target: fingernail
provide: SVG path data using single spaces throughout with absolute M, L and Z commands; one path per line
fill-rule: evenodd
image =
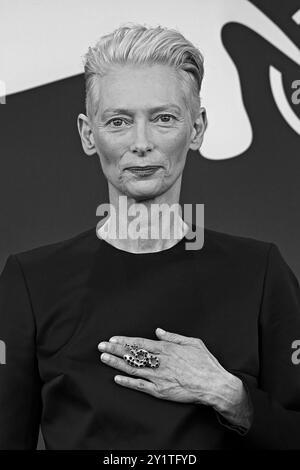
M 106 346 L 104 342 L 100 342 L 98 345 L 98 349 L 105 349 L 105 345 Z
M 117 343 L 117 338 L 112 337 L 112 338 L 109 339 L 109 342 Z
M 166 333 L 164 332 L 166 331 L 161 328 L 157 328 L 158 333 L 162 334 Z

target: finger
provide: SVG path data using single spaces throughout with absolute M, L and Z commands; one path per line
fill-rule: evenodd
M 102 353 L 100 357 L 101 361 L 107 365 L 114 368 L 119 370 L 127 374 L 140 377 L 149 378 L 153 377 L 154 369 L 143 367 L 140 368 L 129 365 L 125 360 L 115 356 L 108 353 Z
M 98 344 L 98 350 L 101 352 L 106 352 L 114 355 L 119 357 L 123 357 L 124 354 L 128 353 L 127 347 L 126 349 L 125 346 L 121 344 L 109 342 L 107 341 L 103 341 Z
M 133 389 L 135 390 L 144 392 L 151 395 L 156 396 L 156 386 L 154 383 L 141 379 L 136 379 L 119 375 L 118 375 L 114 377 L 114 379 L 116 383 L 127 388 Z
M 159 341 L 147 339 L 146 338 L 134 337 L 118 336 L 114 336 L 110 338 L 109 342 L 116 343 L 125 344 L 127 343 L 131 345 L 136 344 L 141 348 L 146 348 L 149 352 L 153 353 L 158 354 L 162 352 L 162 347 Z
M 156 335 L 161 339 L 165 341 L 173 342 L 179 344 L 187 344 L 193 342 L 198 339 L 196 339 L 196 338 L 184 336 L 179 334 L 163 330 L 164 329 L 158 328 L 154 331 L 156 331 Z

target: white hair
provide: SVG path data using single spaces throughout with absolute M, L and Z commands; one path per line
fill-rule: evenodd
M 99 106 L 99 94 L 97 90 L 98 82 L 97 77 L 103 77 L 108 71 L 111 66 L 132 64 L 139 65 L 148 65 L 161 64 L 173 67 L 176 71 L 183 94 L 185 104 L 193 121 L 199 113 L 200 105 L 200 91 L 204 72 L 203 57 L 200 51 L 177 30 L 160 26 L 154 27 L 148 27 L 144 25 L 132 23 L 126 23 L 109 34 L 102 36 L 94 47 L 90 47 L 84 57 L 84 67 L 86 91 L 86 113 L 90 119 L 96 114 Z

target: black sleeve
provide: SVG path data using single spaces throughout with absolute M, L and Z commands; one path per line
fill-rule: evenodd
M 21 449 L 36 449 L 37 443 L 41 411 L 41 383 L 39 375 L 35 351 L 35 323 L 29 294 L 24 276 L 16 255 L 9 255 L 0 278 L 0 336 L 2 348 L 6 350 L 5 362 L 0 365 L 0 450 Z
M 270 449 L 300 449 L 300 364 L 293 360 L 294 352 L 293 343 L 300 340 L 300 295 L 299 284 L 294 274 L 284 260 L 276 245 L 271 243 L 265 280 L 258 327 L 260 370 L 258 384 L 249 374 L 232 372 L 242 380 L 249 394 L 253 409 L 253 416 L 252 423 L 248 431 L 241 436 L 241 444 L 247 448 Z

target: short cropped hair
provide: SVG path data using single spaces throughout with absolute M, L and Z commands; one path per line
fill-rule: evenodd
M 193 123 L 199 113 L 200 105 L 200 91 L 204 73 L 203 56 L 198 48 L 185 38 L 179 31 L 160 26 L 154 27 L 147 27 L 141 24 L 133 23 L 127 23 L 115 29 L 112 33 L 102 36 L 94 47 L 90 47 L 84 57 L 84 67 L 86 96 L 85 100 L 87 116 L 91 119 L 97 112 L 99 105 L 99 94 L 97 89 L 98 83 L 97 77 L 103 77 L 109 70 L 110 66 L 131 64 L 140 65 L 148 65 L 161 64 L 171 66 L 177 71 L 180 85 L 182 89 L 184 101 Z

